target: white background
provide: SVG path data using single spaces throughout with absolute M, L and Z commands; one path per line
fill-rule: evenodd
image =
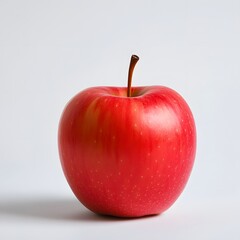
M 166 1 L 158 0 L 86 1 L 53 1 L 0 0 L 0 239 L 169 239 L 240 239 L 239 207 L 240 197 L 240 138 L 240 106 L 240 0 L 172 0 Z M 195 117 L 198 135 L 198 145 L 196 161 L 190 180 L 182 195 L 170 210 L 159 216 L 132 220 L 122 220 L 97 216 L 85 209 L 74 197 L 63 175 L 58 155 L 57 142 L 57 129 L 60 116 L 64 106 L 73 95 L 87 87 L 101 85 L 126 86 L 128 66 L 131 54 L 137 54 L 140 58 L 133 77 L 133 85 L 166 85 L 178 91 L 188 102 Z

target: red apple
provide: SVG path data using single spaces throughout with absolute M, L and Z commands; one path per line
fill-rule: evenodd
M 132 72 L 139 57 L 133 55 L 130 63 L 128 88 L 120 87 L 93 87 L 80 92 L 67 104 L 60 120 L 58 138 L 60 158 L 64 173 L 71 188 L 78 199 L 88 208 L 94 212 L 102 214 L 124 217 L 136 217 L 161 213 L 170 207 L 182 192 L 188 180 L 194 161 L 196 149 L 196 132 L 194 120 L 190 109 L 184 99 L 176 92 L 169 88 L 161 86 L 131 87 Z

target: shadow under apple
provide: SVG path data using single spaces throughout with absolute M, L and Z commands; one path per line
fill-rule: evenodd
M 0 215 L 4 216 L 19 218 L 43 219 L 47 220 L 62 221 L 78 221 L 87 222 L 92 221 L 90 222 L 116 221 L 133 220 L 145 218 L 146 217 L 138 218 L 121 218 L 96 214 L 87 209 L 79 202 L 75 199 L 67 199 L 55 198 L 43 199 L 29 198 L 27 199 L 11 199 L 7 201 L 0 201 Z

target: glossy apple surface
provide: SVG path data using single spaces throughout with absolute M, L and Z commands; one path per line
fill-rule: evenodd
M 183 98 L 172 89 L 161 86 L 151 86 L 147 87 L 136 87 L 131 89 L 132 97 L 126 97 L 127 88 L 107 87 L 95 87 L 87 89 L 79 93 L 66 105 L 60 121 L 58 140 L 61 163 L 68 182 L 76 197 L 88 208 L 97 213 L 123 217 L 136 217 L 161 213 L 170 207 L 182 192 L 188 180 L 194 161 L 196 149 L 196 132 L 194 120 L 189 107 Z

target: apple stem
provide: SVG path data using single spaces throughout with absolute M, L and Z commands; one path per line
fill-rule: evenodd
M 131 58 L 129 67 L 128 78 L 127 96 L 127 97 L 131 97 L 131 91 L 132 77 L 133 71 L 135 66 L 139 59 L 140 58 L 136 55 L 132 55 Z

